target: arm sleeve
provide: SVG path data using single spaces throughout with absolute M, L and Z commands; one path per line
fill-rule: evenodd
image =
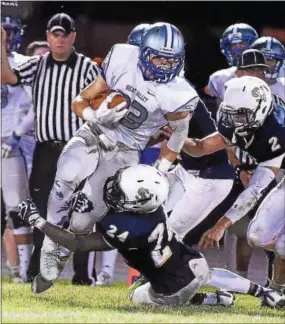
M 73 233 L 64 229 L 60 228 L 60 227 L 47 222 L 46 221 L 41 230 L 44 233 L 49 237 L 55 242 L 63 246 L 72 251 L 105 251 L 114 249 L 108 245 L 105 241 L 102 234 L 99 232 L 94 232 L 88 235 L 84 236 L 77 236 Z
M 30 59 L 14 68 L 14 72 L 16 73 L 18 80 L 18 84 L 15 85 L 24 84 L 32 86 L 33 84 L 34 79 L 38 66 L 38 64 L 42 58 L 42 56 L 34 56 Z
M 263 196 L 265 191 L 271 183 L 275 180 L 275 176 L 274 172 L 270 169 L 262 166 L 258 166 L 250 180 L 248 188 L 243 191 L 239 196 L 225 216 L 234 224 L 236 222 L 246 215 L 257 203 Z

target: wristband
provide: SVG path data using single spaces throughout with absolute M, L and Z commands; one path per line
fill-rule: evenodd
M 160 162 L 158 166 L 158 170 L 162 171 L 163 172 L 167 172 L 172 164 L 172 162 L 171 162 L 165 158 L 163 157 Z

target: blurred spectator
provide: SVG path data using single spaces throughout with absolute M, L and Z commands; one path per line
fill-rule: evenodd
M 48 200 L 55 178 L 58 159 L 66 143 L 84 122 L 71 111 L 71 100 L 86 86 L 96 78 L 99 72 L 97 67 L 85 56 L 76 52 L 73 46 L 76 36 L 74 19 L 64 13 L 60 13 L 53 16 L 49 21 L 47 27 L 47 39 L 50 46 L 50 53 L 34 56 L 24 64 L 18 65 L 12 70 L 2 50 L 2 79 L 4 83 L 13 85 L 18 84 L 26 84 L 32 88 L 36 127 L 35 128 L 36 145 L 34 155 L 34 161 L 30 181 L 31 195 L 39 209 L 42 216 L 46 218 Z M 34 242 L 34 248 L 29 270 L 30 280 L 40 272 L 40 258 L 44 235 L 35 229 L 33 234 Z M 53 192 L 50 199 L 49 218 L 56 212 L 53 208 L 52 198 Z M 46 238 L 46 245 L 54 243 Z
M 27 270 L 30 259 L 31 251 L 32 247 L 31 242 L 31 228 L 24 224 L 18 216 L 17 205 L 29 195 L 28 184 L 28 179 L 31 169 L 32 159 L 35 143 L 33 132 L 33 116 L 32 119 L 29 111 L 32 111 L 32 99 L 26 88 L 21 85 L 14 87 L 7 85 L 2 85 L 1 89 L 2 103 L 1 101 L 2 115 L 2 200 L 5 207 L 2 213 L 6 212 L 7 223 L 2 225 L 6 226 L 4 233 L 3 239 L 7 257 L 7 264 L 10 271 L 11 277 L 14 282 L 22 282 L 27 280 Z M 2 53 L 6 54 L 12 67 L 27 61 L 26 57 L 17 53 L 22 41 L 23 29 L 21 21 L 7 16 L 2 18 L 2 26 L 5 30 L 7 35 L 6 39 L 2 40 Z

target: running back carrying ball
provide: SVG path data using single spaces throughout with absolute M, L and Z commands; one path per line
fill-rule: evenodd
M 107 90 L 100 93 L 94 98 L 89 101 L 89 107 L 85 108 L 82 113 L 83 119 L 89 121 L 101 124 L 102 125 L 109 126 L 114 123 L 119 122 L 125 115 L 128 112 L 129 104 L 130 103 L 127 96 L 125 96 L 119 92 L 112 90 Z
M 127 107 L 127 103 L 128 105 L 126 97 L 119 93 L 113 90 L 107 90 L 103 92 L 102 92 L 95 97 L 94 99 L 90 100 L 90 106 L 93 110 L 97 110 L 103 101 L 108 98 L 107 103 L 107 107 L 108 109 L 112 109 L 118 106 L 119 104 L 124 103 L 125 103 Z

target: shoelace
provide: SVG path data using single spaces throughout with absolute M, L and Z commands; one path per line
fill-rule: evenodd
M 51 252 L 47 252 L 46 255 L 47 256 L 43 258 L 43 263 L 46 268 L 49 269 L 53 267 L 54 267 L 55 263 L 57 265 L 58 263 L 60 252 L 58 248 L 57 249 Z

